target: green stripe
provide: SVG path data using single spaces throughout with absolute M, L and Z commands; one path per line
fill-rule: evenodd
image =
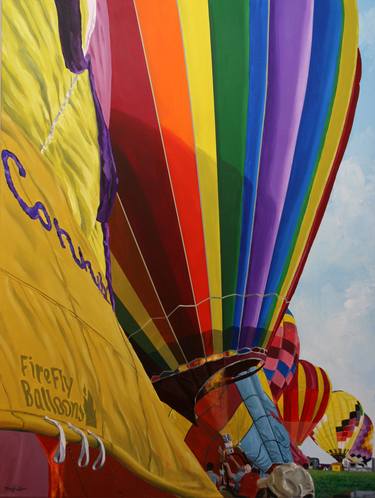
M 242 200 L 245 154 L 246 150 L 246 135 L 249 77 L 249 1 L 209 0 L 213 73 L 218 170 L 222 273 L 222 290 L 223 296 L 236 292 L 242 218 Z M 223 299 L 224 350 L 230 346 L 234 313 L 235 297 Z
M 155 363 L 163 370 L 167 370 L 170 368 L 162 357 L 155 348 L 152 343 L 143 331 L 141 330 L 131 337 L 131 341 L 135 342 L 140 349 Z M 138 324 L 133 318 L 119 298 L 115 295 L 116 314 L 119 322 L 128 337 L 135 332 L 139 330 L 140 326 Z

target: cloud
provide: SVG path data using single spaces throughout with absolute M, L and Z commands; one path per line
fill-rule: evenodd
M 360 39 L 360 46 L 362 50 L 374 50 L 375 46 L 375 34 L 374 30 L 375 20 L 375 7 L 371 7 L 371 8 L 367 10 L 359 15 Z
M 375 164 L 367 153 L 366 159 L 353 156 L 343 161 L 327 211 L 297 290 L 291 304 L 291 309 L 295 316 L 301 339 L 301 357 L 324 368 L 332 380 L 333 388 L 345 390 L 357 397 L 363 404 L 370 417 L 375 421 L 375 334 L 374 329 L 375 301 L 375 178 L 373 174 Z M 315 448 L 314 444 L 307 444 L 306 450 L 310 455 L 323 456 Z M 329 461 L 328 455 L 325 461 Z

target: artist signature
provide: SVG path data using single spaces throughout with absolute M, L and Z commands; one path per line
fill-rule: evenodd
M 20 486 L 5 486 L 4 489 L 8 491 L 14 492 L 18 492 L 26 490 L 27 488 Z

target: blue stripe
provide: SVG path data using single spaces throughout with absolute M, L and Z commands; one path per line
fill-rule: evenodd
M 281 288 L 283 273 L 287 268 L 305 210 L 320 156 L 330 116 L 337 83 L 337 71 L 340 58 L 341 45 L 343 30 L 343 6 L 341 1 L 316 0 L 314 6 L 314 17 L 312 49 L 307 88 L 288 189 L 265 293 L 275 293 Z M 277 301 L 275 297 L 264 302 L 262 308 L 258 324 L 258 328 L 267 328 L 272 318 L 272 314 Z
M 232 337 L 232 347 L 237 348 L 239 331 L 241 322 L 244 303 L 244 296 L 248 270 L 256 199 L 256 194 L 262 139 L 266 97 L 267 81 L 268 46 L 269 8 L 269 2 L 262 0 L 250 0 L 250 36 L 249 41 L 250 45 L 249 54 L 249 93 L 247 121 L 246 152 L 244 170 L 244 181 L 241 236 L 239 262 L 237 281 L 237 296 L 235 304 L 234 325 L 234 333 Z

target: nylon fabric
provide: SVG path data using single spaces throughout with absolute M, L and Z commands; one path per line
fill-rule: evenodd
M 215 353 L 222 351 L 223 331 L 221 302 L 216 298 L 222 295 L 220 238 L 216 138 L 211 49 L 208 4 L 199 0 L 178 0 L 178 4 L 184 48 L 187 77 L 188 81 L 198 175 L 206 253 L 213 335 L 213 347 Z
M 351 97 L 356 68 L 358 40 L 358 14 L 355 0 L 344 0 L 344 23 L 340 62 L 338 67 L 337 88 L 333 104 L 330 121 L 327 130 L 324 146 L 321 152 L 318 165 L 309 197 L 305 213 L 293 252 L 283 284 L 280 289 L 280 294 L 285 295 L 291 283 L 294 271 L 300 259 L 315 217 L 316 209 L 328 178 L 343 131 L 345 120 Z M 270 330 L 275 324 L 279 314 L 275 312 L 270 323 Z

